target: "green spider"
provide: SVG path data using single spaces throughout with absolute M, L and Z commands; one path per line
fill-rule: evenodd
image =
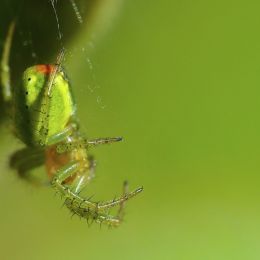
M 88 155 L 88 149 L 94 146 L 121 141 L 122 137 L 93 139 L 91 140 L 84 138 L 79 129 L 75 105 L 71 92 L 71 87 L 63 72 L 61 65 L 64 54 L 64 49 L 60 52 L 55 65 L 37 65 L 29 68 L 24 72 L 22 83 L 19 87 L 10 88 L 10 75 L 8 63 L 12 37 L 14 30 L 14 23 L 11 23 L 5 43 L 1 67 L 1 78 L 4 103 L 7 112 L 12 118 L 15 130 L 15 135 L 27 146 L 18 151 L 11 157 L 10 166 L 18 172 L 19 176 L 24 178 L 29 181 L 33 182 L 35 180 L 29 174 L 31 170 L 45 164 L 51 185 L 65 199 L 64 203 L 72 213 L 88 220 L 92 220 L 98 223 L 105 223 L 111 226 L 118 226 L 122 220 L 124 204 L 129 199 L 135 196 L 144 189 L 141 187 L 131 192 L 127 192 L 127 182 L 124 183 L 124 191 L 121 197 L 111 200 L 103 202 L 93 202 L 89 199 L 83 197 L 79 194 L 94 176 L 94 168 L 95 164 L 93 158 Z M 109 214 L 110 209 L 118 205 L 118 213 L 114 216 Z

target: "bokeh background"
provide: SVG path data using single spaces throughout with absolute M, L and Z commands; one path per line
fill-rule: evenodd
M 17 29 L 11 59 L 13 82 L 19 82 L 21 70 L 35 63 L 54 62 L 60 47 L 64 45 L 68 49 L 65 65 L 75 93 L 82 130 L 90 137 L 114 136 L 121 135 L 125 138 L 123 143 L 100 147 L 92 151 L 98 161 L 97 176 L 86 192 L 90 195 L 95 194 L 96 199 L 110 198 L 121 193 L 122 183 L 125 179 L 129 180 L 131 189 L 143 184 L 145 192 L 127 203 L 125 220 L 120 228 L 111 230 L 94 224 L 89 228 L 85 221 L 71 216 L 65 208 L 61 208 L 62 202 L 49 187 L 33 187 L 21 180 L 8 167 L 8 157 L 23 145 L 11 135 L 11 125 L 2 123 L 0 131 L 0 243 L 1 259 L 179 259 L 213 260 L 226 259 L 260 259 L 260 137 L 259 113 L 260 109 L 260 1 L 189 1 L 140 1 L 136 0 L 76 1 L 83 17 L 83 24 L 79 23 L 71 6 L 63 1 L 54 2 L 59 19 L 62 41 L 59 37 L 54 11 L 49 1 L 2 1 L 1 6 L 1 49 L 8 25 L 13 18 L 17 18 Z M 38 169 L 35 174 L 44 175 L 44 169 Z

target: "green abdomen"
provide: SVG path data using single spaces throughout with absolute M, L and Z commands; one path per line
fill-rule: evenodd
M 62 72 L 57 72 L 52 88 L 51 87 L 50 99 L 46 94 L 46 90 L 50 73 L 46 73 L 47 70 L 43 72 L 42 68 L 46 68 L 43 66 L 52 66 L 50 65 L 39 65 L 27 69 L 24 74 L 22 87 L 15 89 L 14 94 L 14 118 L 17 136 L 26 144 L 32 146 L 45 145 L 50 137 L 64 130 L 75 112 L 75 105 L 72 96 L 70 87 Z

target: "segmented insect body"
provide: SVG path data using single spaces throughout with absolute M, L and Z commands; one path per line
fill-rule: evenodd
M 101 202 L 96 202 L 81 196 L 80 192 L 89 182 L 94 176 L 94 168 L 95 164 L 93 158 L 88 155 L 88 149 L 94 146 L 121 141 L 121 137 L 108 138 L 88 139 L 84 137 L 79 128 L 79 124 L 76 113 L 76 105 L 72 96 L 70 83 L 65 76 L 61 64 L 64 54 L 64 50 L 62 50 L 55 65 L 37 65 L 29 68 L 24 72 L 21 86 L 12 87 L 9 97 L 6 92 L 10 90 L 7 79 L 2 82 L 3 97 L 8 96 L 5 100 L 7 105 L 12 107 L 11 112 L 15 128 L 15 135 L 27 146 L 23 149 L 18 151 L 11 157 L 10 166 L 16 170 L 20 177 L 32 182 L 37 182 L 30 174 L 31 170 L 41 165 L 45 164 L 50 181 L 54 189 L 64 197 L 66 205 L 72 213 L 84 218 L 93 220 L 99 223 L 105 223 L 111 226 L 118 226 L 122 219 L 124 205 L 127 200 L 135 196 L 142 191 L 142 187 L 130 192 L 127 191 L 127 184 L 124 182 L 124 190 L 122 196 L 112 200 Z M 110 209 L 118 205 L 118 213 L 114 216 L 109 214 Z M 8 56 L 10 45 L 6 51 L 5 56 Z M 1 75 L 5 75 L 2 70 Z M 9 41 L 10 33 L 7 42 Z

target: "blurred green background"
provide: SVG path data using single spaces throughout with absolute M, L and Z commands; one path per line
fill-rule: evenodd
M 35 188 L 18 179 L 14 172 L 8 170 L 8 158 L 15 149 L 22 146 L 11 134 L 11 126 L 5 124 L 0 131 L 0 195 L 1 199 L 0 224 L 0 239 L 1 259 L 186 259 L 210 260 L 229 259 L 260 259 L 260 137 L 259 113 L 260 109 L 260 1 L 169 1 L 127 1 L 111 1 L 99 1 L 100 7 L 108 3 L 103 12 L 86 14 L 86 22 L 80 25 L 76 20 L 71 8 L 61 14 L 62 2 L 57 2 L 57 11 L 66 23 L 61 29 L 62 33 L 73 23 L 73 30 L 62 38 L 68 50 L 65 66 L 72 83 L 77 102 L 82 129 L 90 137 L 114 136 L 121 135 L 126 139 L 122 143 L 96 148 L 93 152 L 98 161 L 97 177 L 89 187 L 88 193 L 98 199 L 110 198 L 121 192 L 122 182 L 127 178 L 132 189 L 143 184 L 145 192 L 127 203 L 125 221 L 120 228 L 109 230 L 94 224 L 89 228 L 86 222 L 70 215 L 65 208 L 61 209 L 62 202 L 50 188 Z M 52 38 L 45 31 L 40 37 L 53 43 L 40 50 L 36 48 L 37 62 L 53 62 L 61 43 L 57 38 L 57 25 L 49 2 L 49 17 L 47 22 L 40 25 L 30 21 L 42 11 L 36 6 L 31 18 L 20 15 L 18 32 L 34 32 L 35 28 L 51 28 L 55 32 Z M 1 37 L 2 41 L 13 13 L 2 16 Z M 14 48 L 15 55 L 23 55 L 26 51 L 17 38 Z M 23 67 L 13 58 L 11 68 L 16 76 Z M 19 59 L 19 63 L 28 66 L 29 59 Z M 27 31 L 23 25 L 24 18 L 30 26 Z M 30 1 L 24 1 L 25 9 L 31 7 Z M 92 40 L 93 32 L 97 32 L 97 41 Z M 45 174 L 42 168 L 39 174 Z M 7 8 L 11 5 L 5 1 Z M 109 29 L 103 26 L 110 24 Z

